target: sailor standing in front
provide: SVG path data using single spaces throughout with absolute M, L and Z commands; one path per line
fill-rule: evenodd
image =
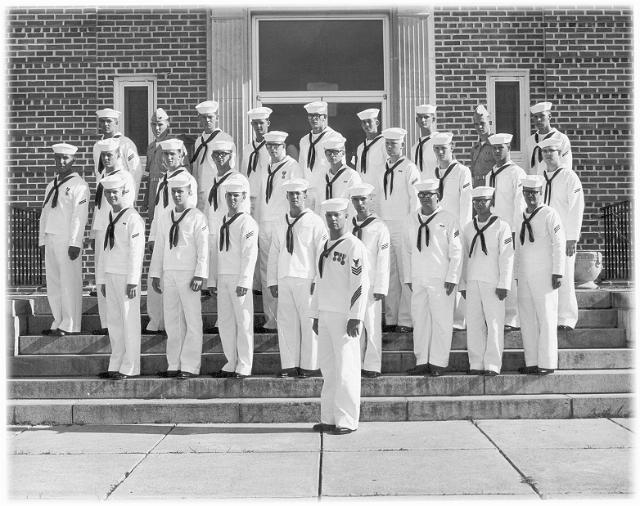
M 528 374 L 549 374 L 554 372 L 558 364 L 557 324 L 558 318 L 558 289 L 561 285 L 565 267 L 565 235 L 559 214 L 552 208 L 543 204 L 543 178 L 534 174 L 523 179 L 523 191 L 526 207 L 517 225 L 516 252 L 514 273 L 518 283 L 518 303 L 525 362 L 525 366 L 519 371 Z
M 388 229 L 384 222 L 373 213 L 374 203 L 373 198 L 374 186 L 364 183 L 351 187 L 350 192 L 351 202 L 357 214 L 352 219 L 352 234 L 363 242 L 367 250 L 368 267 L 371 287 L 364 319 L 364 332 L 361 336 L 362 376 L 372 378 L 380 376 L 382 357 L 382 303 L 388 291 L 389 279 L 389 262 L 390 238 Z
M 109 224 L 105 233 L 104 244 L 95 245 L 104 249 L 98 264 L 96 280 L 98 288 L 106 299 L 107 313 L 107 323 L 111 348 L 111 354 L 107 372 L 101 373 L 100 377 L 118 380 L 140 375 L 141 322 L 140 317 L 140 286 L 145 245 L 145 224 L 143 219 L 125 198 L 128 179 L 119 171 L 102 179 L 103 191 L 112 209 L 109 214 Z
M 472 191 L 473 206 L 476 213 L 471 222 L 465 226 L 462 236 L 463 249 L 462 262 L 462 272 L 459 289 L 466 301 L 467 339 L 467 348 L 470 367 L 469 374 L 497 375 L 501 372 L 504 341 L 505 300 L 512 281 L 514 252 L 512 234 L 508 223 L 490 212 L 494 188 L 486 186 L 477 186 Z
M 311 319 L 308 314 L 311 300 L 311 290 L 317 269 L 319 251 L 328 238 L 325 223 L 316 213 L 306 207 L 308 182 L 300 178 L 287 180 L 281 187 L 286 194 L 290 209 L 281 220 L 273 235 L 269 253 L 267 275 L 269 288 L 273 297 L 277 298 L 278 337 L 281 365 L 278 377 L 305 377 L 319 375 L 317 335 L 313 332 Z
M 88 212 L 89 187 L 73 167 L 77 147 L 66 143 L 52 145 L 55 160 L 56 178 L 47 185 L 43 206 L 39 221 L 39 233 L 38 244 L 44 254 L 47 286 L 47 296 L 54 320 L 49 329 L 42 330 L 42 334 L 58 336 L 80 332 L 82 309 L 82 264 L 81 251 Z
M 314 331 L 318 334 L 320 363 L 323 379 L 321 398 L 321 423 L 314 425 L 313 430 L 339 435 L 351 433 L 357 429 L 359 420 L 361 382 L 360 367 L 360 339 L 369 290 L 369 277 L 365 245 L 350 233 L 347 210 L 350 200 L 337 198 L 324 201 L 321 206 L 329 231 L 329 239 L 322 248 L 318 264 L 318 273 L 313 294 L 310 314 L 313 318 Z
M 439 182 L 435 179 L 428 179 L 415 184 L 422 207 L 410 215 L 404 234 L 403 253 L 404 281 L 412 292 L 411 307 L 414 324 L 413 340 L 416 366 L 406 372 L 411 375 L 426 375 L 439 376 L 448 365 L 452 338 L 453 311 L 456 290 L 461 268 L 461 241 L 459 236 L 458 219 L 439 205 Z
M 180 174 L 169 180 L 169 187 L 175 207 L 171 210 L 160 215 L 150 267 L 153 290 L 163 294 L 163 305 L 165 326 L 167 335 L 167 346 L 166 350 L 168 369 L 158 374 L 164 377 L 192 378 L 200 373 L 203 336 L 203 326 L 201 310 L 200 292 L 208 276 L 208 229 L 206 217 L 197 208 L 188 207 L 195 190 L 191 188 L 192 180 L 187 174 Z

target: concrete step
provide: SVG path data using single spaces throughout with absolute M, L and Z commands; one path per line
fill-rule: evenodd
M 203 399 L 236 398 L 303 397 L 319 397 L 323 378 L 292 379 L 269 376 L 253 376 L 243 379 L 221 379 L 204 376 L 187 380 L 170 379 L 145 376 L 122 381 L 105 380 L 85 377 L 77 378 L 13 378 L 8 380 L 8 399 L 64 398 L 75 399 L 119 398 L 142 399 Z M 374 379 L 362 378 L 362 397 L 399 396 L 458 396 L 535 394 L 608 393 L 631 393 L 633 384 L 633 370 L 603 370 L 560 370 L 548 376 L 539 376 L 510 373 L 489 377 L 455 373 L 438 377 L 394 375 L 384 375 Z
M 48 355 L 40 354 L 15 356 L 9 358 L 9 373 L 11 377 L 76 376 L 95 375 L 108 368 L 109 354 L 79 355 Z M 559 349 L 559 369 L 627 369 L 633 367 L 633 350 L 625 348 L 607 348 L 603 349 Z M 384 351 L 382 357 L 382 372 L 387 373 L 401 373 L 415 365 L 415 357 L 412 351 Z M 280 355 L 276 352 L 253 353 L 253 374 L 276 374 L 281 368 Z M 141 356 L 141 373 L 145 375 L 154 374 L 167 368 L 166 354 L 145 354 Z M 203 353 L 201 370 L 205 375 L 220 370 L 226 361 L 223 353 Z M 502 371 L 516 371 L 524 365 L 524 352 L 520 350 L 506 350 L 503 355 Z M 450 360 L 447 370 L 453 372 L 463 372 L 469 369 L 468 356 L 466 350 L 453 350 L 450 354 Z
M 576 291 L 579 308 L 585 309 L 604 309 L 612 307 L 611 291 L 599 289 L 589 290 L 579 290 Z M 38 293 L 40 294 L 10 296 L 15 300 L 31 300 L 33 314 L 50 315 L 51 313 L 46 293 Z M 95 296 L 83 295 L 83 314 L 97 314 L 97 299 Z M 215 313 L 217 310 L 217 301 L 215 295 L 207 298 L 202 298 L 202 311 Z M 260 295 L 254 295 L 254 310 L 257 312 L 262 312 L 262 300 Z M 141 309 L 142 313 L 146 313 L 146 292 L 143 292 L 141 299 Z
M 182 399 L 144 400 L 132 399 L 28 400 L 10 401 L 7 406 L 7 424 L 15 425 L 106 424 L 167 423 L 253 423 L 302 422 L 311 424 L 320 421 L 320 399 L 296 398 L 272 398 L 268 399 Z M 360 421 L 402 421 L 435 420 L 552 418 L 632 417 L 633 394 L 601 394 L 566 394 L 452 396 L 388 397 L 362 398 Z
M 108 336 L 83 334 L 58 337 L 36 335 L 27 335 L 18 337 L 18 355 L 94 354 L 111 353 L 111 348 Z M 624 329 L 577 329 L 573 331 L 558 331 L 558 344 L 560 348 L 620 348 L 625 346 L 626 340 Z M 393 333 L 383 333 L 383 350 L 392 351 L 413 351 L 413 334 Z M 278 352 L 278 336 L 274 333 L 255 333 L 254 338 L 254 352 Z M 141 342 L 141 353 L 166 353 L 166 336 L 152 335 L 143 335 Z M 218 334 L 204 334 L 203 353 L 222 352 L 221 340 Z M 522 340 L 520 331 L 507 331 L 505 335 L 505 349 L 522 349 Z M 453 331 L 452 349 L 466 349 L 466 331 Z
M 618 321 L 618 311 L 615 309 L 579 309 L 579 320 L 577 324 L 577 328 L 616 328 Z M 33 335 L 40 334 L 42 330 L 50 328 L 53 320 L 52 316 L 48 315 L 39 314 L 27 316 L 26 334 Z M 88 332 L 100 328 L 99 318 L 97 314 L 83 314 L 82 317 L 81 327 L 84 332 Z M 209 329 L 214 327 L 216 323 L 217 317 L 216 313 L 202 313 L 204 329 Z M 265 318 L 263 313 L 254 313 L 254 326 L 263 326 Z M 143 330 L 148 322 L 148 315 L 143 315 L 141 319 Z

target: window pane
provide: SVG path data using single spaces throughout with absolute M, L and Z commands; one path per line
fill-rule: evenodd
M 384 90 L 383 20 L 259 20 L 259 53 L 260 91 L 377 90 Z
M 124 131 L 125 135 L 133 140 L 140 154 L 146 154 L 148 142 L 148 123 L 150 115 L 148 109 L 148 88 L 145 86 L 128 86 L 124 88 L 124 98 L 125 102 L 124 113 Z
M 350 165 L 352 156 L 355 156 L 357 147 L 364 139 L 364 133 L 360 126 L 360 121 L 356 115 L 360 111 L 369 108 L 376 108 L 381 109 L 382 103 L 329 103 L 328 123 L 330 127 L 339 132 L 346 138 L 346 160 Z M 305 102 L 298 104 L 263 103 L 262 105 L 270 108 L 274 111 L 270 116 L 270 130 L 279 130 L 288 132 L 287 147 L 289 154 L 297 160 L 299 148 L 299 141 L 302 136 L 309 133 L 310 129 L 307 119 L 307 114 L 303 107 Z M 381 120 L 380 131 L 384 128 Z
M 504 82 L 496 81 L 495 86 L 496 122 L 496 133 L 508 133 L 513 135 L 511 146 L 512 151 L 521 151 L 520 140 L 520 102 L 519 104 L 520 97 L 519 82 Z

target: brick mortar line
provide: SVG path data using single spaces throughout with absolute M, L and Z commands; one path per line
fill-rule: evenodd
M 176 428 L 177 424 L 174 424 L 166 434 L 150 449 L 145 453 L 142 457 L 129 471 L 125 472 L 123 477 L 114 485 L 110 488 L 102 500 L 108 500 L 109 498 L 121 484 L 125 482 L 128 477 L 132 475 L 135 470 L 150 454 L 172 431 Z
M 472 418 L 471 422 L 485 437 L 498 451 L 500 454 L 522 478 L 522 482 L 530 486 L 532 489 L 540 499 L 544 499 L 543 495 L 538 489 L 534 481 L 523 473 L 512 460 L 506 454 L 492 439 L 485 431 L 480 428 L 476 420 Z

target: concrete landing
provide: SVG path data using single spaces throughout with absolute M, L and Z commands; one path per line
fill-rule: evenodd
M 308 424 L 121 425 L 8 427 L 6 432 L 9 499 L 163 499 L 284 498 L 305 499 L 373 498 L 484 499 L 612 498 L 630 500 L 633 489 L 632 462 L 633 419 L 602 418 L 583 420 L 485 420 L 377 423 L 362 422 L 358 431 L 345 437 L 314 433 Z

